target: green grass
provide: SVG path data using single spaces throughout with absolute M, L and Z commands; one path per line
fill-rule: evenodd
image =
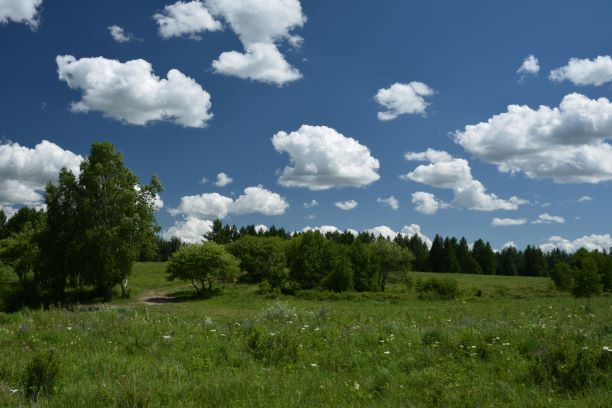
M 400 284 L 392 284 L 388 293 L 354 294 L 307 293 L 297 297 L 280 297 L 279 302 L 257 294 L 256 287 L 237 285 L 210 299 L 188 300 L 156 306 L 137 305 L 134 299 L 149 292 L 175 292 L 189 287 L 180 283 L 164 281 L 162 264 L 137 264 L 130 280 L 132 300 L 116 302 L 113 307 L 90 311 L 26 311 L 0 315 L 0 406 L 27 406 L 22 380 L 33 355 L 53 348 L 59 364 L 59 373 L 52 394 L 42 395 L 34 405 L 44 407 L 164 407 L 169 406 L 192 407 L 212 406 L 261 407 L 429 406 L 452 407 L 609 407 L 612 384 L 612 353 L 603 349 L 612 346 L 612 297 L 592 298 L 590 313 L 581 302 L 552 290 L 547 279 L 464 275 L 453 275 L 459 282 L 463 297 L 454 301 L 422 301 Z M 441 274 L 413 273 L 413 280 Z

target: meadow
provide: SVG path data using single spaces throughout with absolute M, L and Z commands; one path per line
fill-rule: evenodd
M 190 297 L 191 287 L 163 279 L 164 263 L 138 263 L 130 279 L 131 297 L 109 303 L 40 310 L 23 310 L 13 313 L 0 313 L 0 407 L 36 406 L 41 407 L 200 407 L 204 406 L 261 407 L 379 406 L 388 407 L 610 407 L 612 391 L 612 296 L 598 296 L 586 303 L 556 291 L 549 278 L 462 275 L 454 274 L 462 294 L 456 301 L 419 300 L 414 290 L 398 281 L 389 285 L 387 292 L 355 293 L 303 292 L 295 296 L 272 297 L 259 294 L 255 285 L 231 285 L 217 295 L 202 299 Z M 48 390 L 39 392 L 34 402 L 27 395 L 28 380 L 49 372 L 57 373 Z M 443 274 L 411 272 L 412 281 Z

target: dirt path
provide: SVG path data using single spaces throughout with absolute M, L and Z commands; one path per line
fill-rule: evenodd
M 137 298 L 136 304 L 154 306 L 158 306 L 166 303 L 170 303 L 175 302 L 175 298 L 170 296 L 166 293 L 161 292 L 157 291 L 150 291 L 142 294 Z

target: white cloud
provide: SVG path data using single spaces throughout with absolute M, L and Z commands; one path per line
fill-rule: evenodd
M 255 226 L 255 231 L 258 233 L 264 233 L 268 231 L 269 229 L 266 225 L 262 225 L 260 224 Z
M 378 119 L 382 121 L 387 121 L 392 120 L 403 114 L 415 114 L 426 115 L 426 108 L 431 104 L 423 98 L 433 95 L 435 91 L 425 84 L 421 82 L 413 82 L 407 84 L 397 83 L 388 88 L 379 89 L 374 99 L 388 111 L 378 112 Z
M 525 58 L 522 64 L 516 72 L 521 75 L 521 78 L 523 78 L 527 75 L 536 75 L 540 71 L 540 67 L 538 59 L 534 55 L 530 55 Z
M 580 202 L 584 202 L 593 201 L 593 198 L 589 196 L 584 196 L 580 197 L 578 201 Z
M 0 0 L 0 24 L 4 24 L 9 22 L 22 23 L 29 25 L 33 29 L 37 29 L 39 22 L 38 12 L 43 0 Z
M 589 250 L 609 251 L 612 246 L 612 238 L 609 234 L 601 235 L 592 234 L 594 235 L 584 236 L 573 241 L 570 241 L 564 238 L 557 236 L 550 237 L 547 243 L 540 245 L 540 247 L 544 252 L 549 252 L 557 248 L 570 253 L 576 252 L 579 248 L 585 248 Z
M 14 215 L 16 214 L 18 210 L 15 208 L 14 207 L 0 204 L 0 210 L 3 211 L 7 219 L 9 219 Z
M 553 81 L 560 82 L 565 80 L 569 80 L 575 85 L 581 86 L 588 85 L 600 86 L 608 82 L 612 81 L 612 58 L 609 56 L 599 56 L 593 60 L 573 58 L 569 60 L 568 65 L 552 70 L 549 77 Z
M 217 60 L 213 61 L 212 65 L 215 72 L 221 74 L 268 83 L 280 85 L 297 80 L 302 78 L 302 74 L 288 63 L 280 52 L 275 44 L 259 43 L 255 43 L 245 46 L 246 52 L 231 51 L 222 53 Z
M 386 238 L 388 238 L 392 240 L 395 239 L 398 233 L 389 227 L 387 226 L 378 226 L 366 230 L 366 232 L 373 234 L 376 237 L 382 236 Z
M 531 179 L 551 178 L 557 183 L 596 183 L 612 180 L 612 146 L 604 141 L 612 136 L 612 104 L 606 97 L 594 100 L 582 95 L 574 93 L 565 96 L 557 109 L 541 105 L 536 111 L 527 106 L 509 105 L 507 111 L 478 124 L 466 126 L 464 130 L 455 132 L 455 141 L 476 157 L 487 162 L 496 164 L 501 172 L 523 172 Z
M 493 218 L 492 222 L 491 223 L 492 226 L 503 226 L 501 227 L 510 226 L 516 226 L 523 225 L 527 223 L 527 220 L 524 218 L 519 219 L 505 218 Z
M 15 143 L 0 144 L 0 205 L 8 206 L 17 205 L 33 205 L 40 204 L 43 199 L 41 194 L 47 182 L 57 180 L 58 173 L 64 166 L 78 175 L 80 164 L 84 158 L 45 140 L 32 149 Z
M 169 210 L 172 215 L 183 214 L 187 216 L 191 216 L 203 218 L 217 218 L 221 219 L 227 216 L 230 211 L 233 204 L 233 199 L 217 193 L 204 193 L 204 194 L 193 196 L 185 196 L 181 198 L 181 202 L 178 208 Z
M 408 160 L 419 160 L 430 161 L 429 165 L 420 165 L 413 171 L 401 177 L 405 179 L 440 188 L 453 190 L 454 197 L 449 206 L 457 208 L 466 208 L 481 211 L 506 210 L 517 210 L 519 205 L 526 204 L 526 201 L 514 196 L 507 200 L 499 198 L 494 194 L 488 193 L 482 183 L 474 179 L 471 173 L 471 168 L 466 160 L 453 157 L 446 152 L 429 149 L 425 152 L 419 153 L 408 152 L 404 157 Z M 413 201 L 425 211 L 435 212 L 440 205 L 435 206 L 435 197 L 430 194 L 419 192 L 417 196 L 413 196 Z
M 287 41 L 294 47 L 299 47 L 303 41 L 301 37 L 290 33 L 295 29 L 303 26 L 306 21 L 299 0 L 207 0 L 206 5 L 212 14 L 225 20 L 232 29 L 239 37 L 243 45 L 245 52 L 230 51 L 222 53 L 219 58 L 213 62 L 213 69 L 219 73 L 280 85 L 300 79 L 303 75 L 288 63 L 278 49 L 277 44 L 283 41 Z
M 249 187 L 244 190 L 244 194 L 238 197 L 238 198 L 231 207 L 231 212 L 237 214 L 259 213 L 270 216 L 284 214 L 289 205 L 281 196 L 266 189 L 260 185 L 255 187 Z
M 401 234 L 410 238 L 416 234 L 430 249 L 432 245 L 432 242 L 430 238 L 422 233 L 420 225 L 415 224 L 411 224 L 403 227 L 400 232 Z
M 193 39 L 200 39 L 199 34 L 208 31 L 217 31 L 223 28 L 221 23 L 213 18 L 209 11 L 201 1 L 191 1 L 189 2 L 179 1 L 171 5 L 167 5 L 161 13 L 156 13 L 153 17 L 157 23 L 159 34 L 164 38 L 187 36 Z
M 290 165 L 284 168 L 278 182 L 285 187 L 304 187 L 314 190 L 324 190 L 336 187 L 362 187 L 377 181 L 380 177 L 377 173 L 379 166 L 379 161 L 372 157 L 368 148 L 358 143 L 355 139 L 346 137 L 330 127 L 302 125 L 299 130 L 289 133 L 281 131 L 273 136 L 272 142 L 277 152 L 287 152 L 290 157 Z
M 502 249 L 510 248 L 511 247 L 516 248 L 516 245 L 514 241 L 510 241 L 506 242 L 503 246 Z
M 234 180 L 226 174 L 222 172 L 217 174 L 217 178 L 215 184 L 218 187 L 223 187 L 229 184 L 233 183 Z
M 308 226 L 302 229 L 302 232 L 317 231 L 324 235 L 328 233 L 342 232 L 335 226 L 323 225 L 323 226 L 317 227 L 312 227 Z
M 437 199 L 434 194 L 425 192 L 416 192 L 412 194 L 412 201 L 415 205 L 415 210 L 421 213 L 425 214 L 432 215 L 436 213 L 438 209 L 442 208 L 446 208 L 449 206 L 447 204 Z
M 335 206 L 343 210 L 348 211 L 355 209 L 358 205 L 358 202 L 354 200 L 347 200 L 349 201 L 337 202 L 336 201 Z
M 560 223 L 565 223 L 565 219 L 563 217 L 559 216 L 553 216 L 547 213 L 544 213 L 539 215 L 537 220 L 531 222 L 534 224 L 541 224 Z
M 175 209 L 170 209 L 169 212 L 175 216 L 183 213 L 186 217 L 211 218 L 217 218 L 222 219 L 231 214 L 235 214 L 239 215 L 243 214 L 258 213 L 271 216 L 283 214 L 289 205 L 280 195 L 267 190 L 261 186 L 249 187 L 244 190 L 244 194 L 239 196 L 236 200 L 217 193 L 206 193 L 194 196 L 182 196 L 180 205 Z
M 208 220 L 204 220 L 194 217 L 188 217 L 184 220 L 180 221 L 176 221 L 174 225 L 162 233 L 162 235 L 165 239 L 169 239 L 175 237 L 186 243 L 196 243 L 204 241 L 204 235 L 212 230 L 212 221 Z
M 197 82 L 175 69 L 169 71 L 166 79 L 161 79 L 153 74 L 151 64 L 142 59 L 129 61 L 124 63 L 102 57 L 77 59 L 69 55 L 56 57 L 59 79 L 67 83 L 71 89 L 84 91 L 81 101 L 72 103 L 71 108 L 74 112 L 98 111 L 109 117 L 134 125 L 145 125 L 151 121 L 169 120 L 186 127 L 204 127 L 212 117 L 210 110 L 211 104 L 210 95 Z
M 303 204 L 304 208 L 309 209 L 317 206 L 320 204 L 315 200 L 314 199 L 309 202 L 306 202 Z
M 389 206 L 391 209 L 395 210 L 399 209 L 399 202 L 393 195 L 387 198 L 378 198 L 377 201 L 378 203 Z
M 132 41 L 135 39 L 134 35 L 130 33 L 126 33 L 124 29 L 122 27 L 115 25 L 111 26 L 109 26 L 108 29 L 113 39 L 114 40 L 119 43 L 123 43 Z

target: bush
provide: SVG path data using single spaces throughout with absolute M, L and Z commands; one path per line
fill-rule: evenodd
M 247 341 L 248 350 L 256 360 L 262 361 L 265 365 L 274 365 L 282 363 L 293 363 L 297 361 L 299 344 L 295 338 L 285 333 L 269 333 L 262 328 L 254 327 L 251 331 L 250 335 Z
M 533 381 L 538 384 L 545 385 L 567 391 L 577 391 L 597 385 L 604 379 L 606 367 L 606 356 L 597 351 L 586 348 L 577 350 L 577 347 L 568 346 L 567 344 L 557 344 L 537 355 L 534 362 L 530 368 L 530 374 Z
M 59 373 L 59 362 L 53 350 L 49 350 L 35 355 L 27 366 L 23 379 L 23 385 L 26 395 L 33 400 L 37 400 L 40 395 L 47 395 L 51 394 Z
M 458 287 L 458 283 L 455 279 L 449 278 L 431 278 L 424 281 L 421 280 L 417 281 L 416 288 L 419 299 L 434 300 L 438 299 L 441 300 L 451 300 L 457 298 L 460 293 Z

